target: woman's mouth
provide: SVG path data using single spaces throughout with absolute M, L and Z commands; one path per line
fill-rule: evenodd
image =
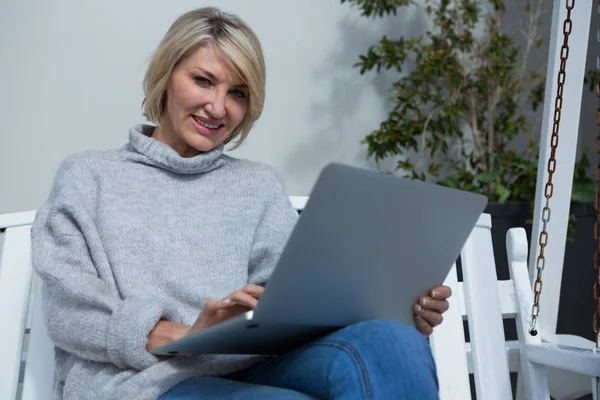
M 201 133 L 213 135 L 219 133 L 223 130 L 224 126 L 223 124 L 212 124 L 204 121 L 198 117 L 192 114 L 192 119 L 197 130 Z

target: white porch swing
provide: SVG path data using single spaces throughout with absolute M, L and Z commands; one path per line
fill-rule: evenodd
M 451 308 L 445 315 L 445 320 L 430 339 L 438 369 L 441 400 L 470 400 L 469 373 L 474 374 L 477 398 L 481 400 L 512 399 L 509 371 L 519 372 L 518 399 L 573 399 L 591 392 L 599 400 L 600 354 L 595 353 L 596 343 L 578 337 L 555 334 L 574 164 L 586 52 L 592 5 L 592 0 L 555 0 L 554 4 L 540 154 L 533 232 L 532 237 L 541 239 L 532 242 L 530 260 L 532 278 L 528 275 L 527 259 L 528 245 L 525 232 L 522 228 L 511 229 L 506 237 L 511 280 L 497 281 L 491 235 L 491 219 L 489 215 L 482 215 L 461 253 L 464 282 L 458 282 L 455 267 L 446 282 L 456 294 L 450 298 Z M 4 237 L 0 262 L 0 307 L 3 313 L 3 326 L 0 331 L 0 399 L 45 400 L 51 398 L 54 376 L 53 348 L 45 329 L 41 306 L 40 286 L 31 268 L 30 249 L 30 228 L 35 215 L 33 211 L 0 216 L 0 227 Z M 502 318 L 516 318 L 518 342 L 505 342 Z M 465 343 L 462 321 L 468 319 L 471 342 Z M 297 209 L 303 209 L 306 197 L 292 197 L 291 201 Z M 561 141 L 558 148 L 559 123 L 562 119 Z M 552 197 L 552 213 L 548 206 Z M 544 281 L 543 291 L 541 281 L 542 270 Z
M 600 354 L 596 354 L 597 344 L 583 338 L 570 335 L 556 335 L 556 326 L 575 158 L 586 52 L 592 5 L 592 0 L 573 0 L 555 0 L 554 4 L 546 87 L 532 239 L 530 255 L 529 270 L 531 277 L 527 277 L 527 237 L 522 228 L 511 229 L 507 235 L 507 249 L 511 281 L 497 283 L 485 274 L 493 260 L 490 236 L 470 238 L 462 253 L 464 284 L 461 288 L 454 277 L 449 277 L 449 284 L 456 287 L 463 296 L 468 317 L 471 342 L 466 348 L 471 355 L 469 369 L 475 371 L 477 399 L 512 399 L 508 370 L 519 373 L 517 399 L 540 399 L 575 399 L 592 392 L 595 400 L 599 398 Z M 451 325 L 447 320 L 435 333 L 432 343 L 439 369 L 442 399 L 469 399 L 467 381 L 457 382 L 464 373 L 457 371 L 456 361 L 444 354 L 446 348 L 460 342 L 461 326 L 458 320 Z M 518 343 L 505 343 L 500 321 L 492 316 L 516 317 Z M 597 328 L 597 312 L 594 318 L 594 326 L 600 346 L 600 333 Z M 592 260 L 600 262 L 600 251 Z M 448 318 L 457 319 L 455 310 Z M 599 156 L 600 135 L 596 147 Z M 478 225 L 472 236 L 483 227 Z M 559 131 L 563 132 L 559 147 Z M 600 85 L 596 91 L 600 100 Z M 549 205 L 552 197 L 553 203 L 552 212 Z M 600 239 L 595 235 L 600 247 Z
M 575 158 L 587 44 L 592 5 L 592 0 L 571 0 L 555 0 L 554 4 L 544 111 L 532 238 L 529 267 L 530 278 L 527 274 L 527 239 L 524 229 L 516 228 L 508 232 L 506 240 L 511 281 L 497 282 L 489 276 L 493 260 L 490 234 L 477 234 L 479 229 L 489 229 L 488 220 L 480 221 L 462 252 L 464 285 L 458 284 L 452 275 L 447 283 L 458 290 L 468 315 L 471 343 L 466 345 L 466 353 L 470 355 L 467 367 L 457 361 L 462 358 L 456 349 L 450 358 L 447 348 L 462 344 L 462 327 L 455 310 L 433 336 L 432 343 L 439 369 L 442 399 L 469 399 L 468 384 L 464 378 L 464 368 L 475 372 L 477 399 L 512 399 L 508 371 L 519 372 L 517 399 L 540 399 L 575 399 L 592 392 L 595 400 L 599 398 L 600 354 L 595 353 L 600 341 L 600 333 L 597 328 L 600 299 L 594 293 L 598 306 L 593 325 L 599 340 L 597 344 L 580 337 L 555 334 Z M 518 343 L 504 342 L 501 320 L 493 317 L 500 314 L 505 318 L 516 318 Z M 595 147 L 600 157 L 600 134 Z M 600 250 L 592 260 L 600 263 Z M 567 133 L 560 135 L 562 146 L 558 147 L 559 131 Z M 600 100 L 600 82 L 596 92 Z M 549 204 L 553 198 L 552 212 Z M 595 234 L 599 247 L 600 238 Z

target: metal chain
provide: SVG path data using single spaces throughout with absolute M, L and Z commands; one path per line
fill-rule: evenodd
M 546 183 L 544 193 L 546 200 L 542 213 L 542 218 L 543 226 L 539 236 L 539 240 L 540 252 L 537 258 L 536 265 L 537 274 L 534 286 L 534 303 L 532 307 L 532 317 L 530 333 L 533 337 L 537 335 L 536 327 L 540 308 L 539 302 L 542 291 L 542 275 L 545 265 L 545 260 L 544 251 L 548 241 L 549 236 L 547 230 L 548 221 L 550 221 L 551 211 L 549 202 L 553 194 L 554 186 L 552 181 L 556 166 L 556 150 L 558 146 L 559 134 L 559 130 L 563 100 L 564 85 L 566 78 L 566 64 L 569 53 L 569 47 L 568 42 L 572 29 L 571 10 L 574 8 L 575 0 L 567 0 L 566 3 L 567 14 L 563 26 L 563 43 L 560 53 L 560 69 L 558 75 L 558 85 L 555 103 L 553 129 L 550 142 L 551 146 L 551 152 L 547 167 L 548 175 L 548 179 Z
M 598 317 L 600 314 L 600 297 L 598 294 L 598 287 L 600 283 L 600 236 L 599 232 L 600 222 L 600 210 L 599 206 L 600 198 L 600 119 L 600 80 L 597 80 L 596 85 L 596 95 L 598 99 L 598 106 L 595 115 L 598 132 L 595 143 L 595 147 L 598 158 L 597 165 L 595 171 L 595 179 L 597 183 L 597 191 L 595 195 L 594 208 L 597 218 L 594 227 L 594 237 L 596 241 L 596 251 L 594 255 L 594 267 L 596 271 L 596 279 L 593 286 L 593 295 L 596 302 L 596 310 L 593 317 L 593 328 L 596 335 L 596 349 L 600 348 L 600 330 L 598 324 Z M 598 14 L 600 17 L 600 0 L 598 1 Z M 600 61 L 597 66 L 597 69 L 600 69 Z

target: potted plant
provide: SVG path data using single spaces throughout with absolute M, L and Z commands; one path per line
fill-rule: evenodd
M 544 6 L 544 0 L 529 0 L 522 2 L 522 12 L 511 9 L 511 19 L 516 15 L 523 17 L 522 29 L 506 32 L 507 13 L 504 0 L 458 0 L 340 0 L 359 8 L 363 16 L 374 19 L 397 14 L 404 6 L 420 6 L 431 22 L 431 28 L 418 36 L 393 38 L 384 36 L 360 56 L 356 65 L 362 74 L 387 70 L 398 73 L 398 77 L 390 89 L 390 110 L 386 119 L 362 140 L 369 154 L 380 166 L 382 161 L 394 167 L 382 171 L 487 195 L 491 203 L 487 210 L 493 217 L 495 250 L 499 279 L 508 279 L 504 242 L 506 230 L 514 226 L 523 226 L 530 220 L 536 184 L 539 144 L 535 134 L 540 131 L 546 64 L 532 65 L 531 55 L 544 44 L 539 28 Z M 574 202 L 592 202 L 596 188 L 596 182 L 588 176 L 590 164 L 584 154 L 576 164 L 572 196 Z M 579 260 L 566 261 L 590 266 L 593 248 L 586 253 L 575 255 Z M 592 89 L 597 73 L 589 72 L 588 80 Z M 591 238 L 591 230 L 581 234 Z M 575 228 L 573 213 L 571 229 Z

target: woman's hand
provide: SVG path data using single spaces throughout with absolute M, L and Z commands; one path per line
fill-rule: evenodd
M 230 318 L 237 316 L 255 308 L 265 288 L 257 285 L 249 284 L 241 289 L 234 292 L 228 296 L 221 300 L 209 300 L 195 322 L 191 327 L 187 325 L 163 320 L 159 321 L 150 333 L 148 337 L 146 348 L 149 351 L 179 339 L 191 333 L 196 332 Z
M 219 300 L 209 300 L 193 325 L 188 330 L 186 334 L 188 334 L 202 330 L 225 320 L 235 317 L 256 308 L 258 301 L 264 290 L 264 287 L 252 284 L 249 284 L 234 292 L 223 299 Z
M 447 299 L 451 296 L 452 292 L 450 288 L 446 286 L 438 286 L 430 290 L 429 296 L 420 297 L 413 308 L 415 315 L 415 320 L 417 328 L 425 337 L 429 337 L 433 333 L 433 328 L 441 324 L 443 320 L 442 314 L 449 309 L 449 304 Z

